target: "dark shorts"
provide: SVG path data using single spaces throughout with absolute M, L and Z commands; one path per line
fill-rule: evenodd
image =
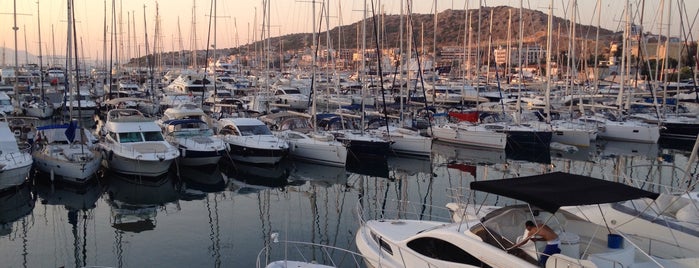
M 549 256 L 560 253 L 561 251 L 558 244 L 552 244 L 554 245 L 548 244 L 547 244 L 543 252 L 541 253 L 543 253 L 540 258 L 539 262 L 541 266 L 545 266 L 545 264 Z

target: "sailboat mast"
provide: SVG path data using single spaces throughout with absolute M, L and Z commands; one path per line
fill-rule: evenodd
M 551 38 L 552 32 L 552 25 L 553 17 L 552 13 L 553 7 L 553 0 L 550 0 L 549 7 L 548 19 L 547 28 L 547 40 L 546 63 L 546 73 L 547 79 L 545 95 L 545 119 L 546 123 L 550 123 L 550 102 L 551 80 L 551 56 L 552 46 L 551 48 L 552 42 Z
M 39 73 L 40 71 L 39 80 L 39 84 L 41 96 L 41 101 L 43 104 L 45 97 L 45 92 L 43 86 L 43 61 L 41 33 L 40 20 L 40 14 L 39 1 L 37 1 L 37 20 L 39 48 L 39 54 L 38 58 L 39 62 Z
M 622 108 L 623 95 L 625 87 L 625 83 L 626 59 L 628 40 L 629 28 L 629 19 L 630 15 L 629 2 L 630 1 L 626 0 L 625 7 L 625 24 L 623 36 L 622 41 L 622 48 L 621 67 L 618 69 L 620 73 L 620 86 L 616 102 L 617 107 L 621 110 Z
M 365 108 L 365 99 L 367 88 L 367 82 L 365 78 L 366 74 L 366 32 L 367 6 L 367 2 L 368 1 L 364 0 L 363 9 L 362 31 L 361 58 L 362 60 L 360 70 L 360 77 L 362 85 L 361 101 L 362 105 L 361 109 L 362 113 L 361 120 L 361 130 L 364 134 L 365 122 L 365 118 L 364 114 Z
M 18 63 L 18 56 L 17 33 L 18 28 L 17 25 L 16 0 L 13 0 L 13 19 L 14 23 L 12 28 L 14 32 L 14 76 L 15 74 L 14 83 L 14 96 L 15 100 L 19 100 L 18 85 L 18 78 L 19 74 Z M 16 101 L 15 113 L 19 111 L 19 101 Z
M 404 51 L 403 50 L 403 33 L 404 13 L 403 0 L 400 0 L 400 5 L 399 28 L 399 51 L 398 56 L 398 70 L 401 74 L 401 80 L 403 79 L 401 66 L 403 63 L 403 59 L 402 61 Z M 400 107 L 400 115 L 399 117 L 401 126 L 404 126 L 404 100 L 403 98 L 404 94 L 403 90 L 404 88 L 402 82 L 400 82 L 399 91 Z
M 599 78 L 600 70 L 599 72 L 598 54 L 599 56 L 598 51 L 599 45 L 598 45 L 600 29 L 601 21 L 601 0 L 597 0 L 597 25 L 595 42 L 595 46 L 594 59 L 595 59 L 594 66 L 594 78 L 595 80 L 593 85 L 594 87 L 594 91 L 592 91 L 596 94 L 598 92 L 600 79 Z

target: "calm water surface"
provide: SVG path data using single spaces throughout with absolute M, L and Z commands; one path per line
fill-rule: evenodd
M 658 184 L 682 187 L 686 184 L 675 167 L 686 168 L 692 144 L 671 142 L 658 145 L 600 141 L 595 145 L 572 153 L 532 151 L 522 152 L 488 151 L 435 143 L 432 156 L 428 158 L 393 157 L 349 162 L 347 168 L 337 168 L 287 160 L 274 167 L 261 167 L 223 161 L 217 166 L 173 169 L 168 175 L 157 178 L 138 178 L 103 172 L 93 184 L 81 187 L 50 183 L 47 174 L 36 174 L 23 186 L 0 194 L 0 267 L 71 267 L 94 266 L 127 267 L 254 267 L 259 253 L 263 262 L 284 259 L 284 243 L 272 243 L 271 234 L 278 233 L 279 239 L 319 243 L 355 251 L 354 238 L 358 225 L 357 204 L 367 210 L 382 211 L 399 209 L 394 200 L 403 199 L 419 205 L 400 208 L 407 212 L 421 214 L 425 220 L 447 216 L 443 206 L 463 194 L 470 181 L 530 175 L 557 170 L 600 177 L 604 174 L 618 174 L 624 172 L 636 178 L 649 181 L 644 187 L 659 192 Z M 334 253 L 336 265 L 348 267 L 353 266 L 354 260 L 346 255 Z M 307 257 L 323 261 L 325 256 L 320 251 L 306 251 Z M 491 196 L 480 196 L 491 203 L 504 204 L 515 201 L 496 199 Z M 689 168 L 696 171 L 696 164 Z M 270 244 L 270 250 L 262 250 Z

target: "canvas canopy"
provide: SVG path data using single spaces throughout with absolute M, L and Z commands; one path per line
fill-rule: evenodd
M 506 179 L 470 182 L 471 189 L 495 194 L 523 201 L 552 213 L 556 212 L 562 206 L 590 205 L 617 202 L 642 198 L 656 199 L 659 194 L 647 191 L 621 183 L 561 172 L 555 172 L 546 174 Z

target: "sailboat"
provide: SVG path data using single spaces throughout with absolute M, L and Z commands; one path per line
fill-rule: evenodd
M 41 94 L 38 97 L 33 95 L 26 98 L 22 106 L 22 110 L 24 115 L 34 117 L 41 119 L 49 118 L 53 115 L 55 110 L 52 103 L 49 103 L 45 97 L 45 93 L 43 77 L 43 62 L 42 49 L 40 20 L 41 16 L 39 14 L 39 2 L 37 2 L 37 20 L 39 47 L 39 73 L 40 71 L 39 80 L 39 85 Z
M 102 156 L 96 149 L 95 143 L 98 141 L 88 130 L 77 126 L 77 121 L 72 121 L 68 124 L 52 125 L 44 126 L 37 128 L 37 132 L 36 147 L 32 154 L 37 170 L 50 174 L 50 179 L 53 180 L 55 176 L 65 181 L 75 183 L 84 183 L 90 180 L 99 168 Z
M 100 166 L 102 156 L 97 152 L 95 147 L 96 139 L 85 128 L 79 127 L 77 121 L 71 120 L 69 124 L 43 126 L 37 129 L 37 137 L 36 137 L 38 148 L 32 153 L 37 169 L 50 174 L 51 181 L 56 174 L 63 180 L 74 183 L 84 183 L 91 179 Z M 78 90 L 77 60 L 76 63 L 76 74 L 69 85 L 73 92 Z M 81 117 L 82 107 L 83 102 L 77 102 L 77 117 Z M 72 14 L 69 13 L 69 30 L 72 23 Z M 68 10 L 71 10 L 72 1 L 68 1 Z M 71 45 L 68 48 L 70 58 Z M 76 133 L 78 138 L 76 141 Z

